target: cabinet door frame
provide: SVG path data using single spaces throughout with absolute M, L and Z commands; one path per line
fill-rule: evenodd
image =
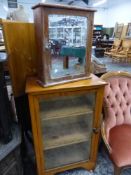
M 47 7 L 43 9 L 42 14 L 43 17 L 42 22 L 42 26 L 44 23 L 44 27 L 42 27 L 43 39 L 43 52 L 42 56 L 44 68 L 45 81 L 43 85 L 45 87 L 50 85 L 62 83 L 67 81 L 69 82 L 74 80 L 85 79 L 88 77 L 90 77 L 90 73 L 91 55 L 92 38 L 93 34 L 93 25 L 94 13 L 89 11 L 84 11 L 72 9 L 72 10 L 67 9 L 51 8 L 50 8 Z M 86 54 L 85 58 L 86 58 L 85 68 L 85 72 L 79 75 L 68 76 L 52 79 L 51 80 L 50 71 L 50 66 L 51 60 L 49 50 L 45 47 L 48 47 L 49 35 L 49 31 L 48 16 L 53 14 L 58 15 L 65 15 L 78 16 L 82 16 L 87 18 L 88 19 L 87 24 L 87 35 L 86 50 Z
M 38 173 L 39 175 L 44 174 L 48 175 L 63 171 L 74 168 L 81 167 L 88 169 L 91 169 L 95 167 L 95 164 L 97 156 L 98 146 L 100 133 L 101 113 L 103 97 L 103 93 L 104 89 L 103 87 L 99 87 L 99 88 L 90 89 L 86 90 L 87 89 L 80 91 L 80 90 L 64 92 L 60 92 L 46 94 L 41 94 L 29 95 L 29 101 L 31 116 L 32 128 L 34 140 L 35 149 L 37 164 Z M 90 151 L 90 157 L 88 161 L 84 161 L 67 165 L 60 167 L 55 168 L 47 170 L 45 170 L 45 166 L 43 150 L 43 140 L 40 138 L 44 138 L 42 137 L 40 116 L 39 109 L 39 100 L 42 99 L 46 98 L 50 99 L 51 98 L 58 97 L 66 95 L 66 96 L 75 95 L 73 96 L 77 95 L 88 94 L 88 92 L 92 92 L 96 93 L 95 102 L 95 109 L 93 119 L 93 128 L 95 128 L 97 132 L 94 132 L 92 131 Z

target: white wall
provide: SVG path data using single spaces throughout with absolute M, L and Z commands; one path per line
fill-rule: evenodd
M 98 8 L 96 12 L 95 11 L 94 20 L 94 24 L 95 24 L 98 25 L 96 24 L 103 25 L 105 26 L 108 12 L 108 9 L 106 8 Z
M 108 7 L 106 3 L 105 5 L 105 9 L 104 7 L 100 8 L 98 8 L 96 13 L 95 14 L 94 23 L 97 24 L 103 24 L 104 27 L 114 27 L 116 22 L 120 23 L 124 23 L 125 25 L 129 22 L 131 22 L 131 0 L 108 0 L 109 2 Z
M 33 19 L 33 9 L 32 11 L 31 7 L 41 1 L 39 0 L 17 0 L 18 4 L 19 4 L 23 5 L 26 11 L 29 16 L 29 19 L 32 23 Z M 8 11 L 12 11 L 15 9 L 10 8 L 9 10 L 8 7 L 7 0 L 0 0 L 0 18 L 6 19 L 6 18 Z
M 127 25 L 127 23 L 131 22 L 131 0 L 129 1 L 130 0 L 126 1 L 128 0 L 123 0 L 123 3 L 118 4 L 118 5 L 111 8 L 109 8 L 108 13 L 107 17 L 108 15 L 108 17 L 106 21 L 106 24 L 104 24 L 108 27 L 112 27 L 116 25 L 115 24 L 116 22 L 121 23 L 125 23 L 123 24 Z
M 5 0 L 0 0 L 0 18 L 6 18 L 7 13 L 8 12 L 4 9 L 7 8 L 7 0 L 3 1 Z
M 96 14 L 95 12 L 94 24 L 103 24 L 104 27 L 114 27 L 116 22 L 121 23 L 128 24 L 126 23 L 131 22 L 131 0 L 108 0 L 108 3 L 103 5 L 100 9 L 100 7 L 96 8 L 97 10 Z M 33 20 L 33 12 L 31 8 L 34 5 L 41 1 L 42 0 L 18 0 L 18 4 L 20 4 L 24 5 L 25 9 L 27 12 L 29 16 L 30 21 L 32 22 Z M 0 18 L 2 18 L 6 19 L 7 14 L 6 7 L 8 10 L 7 0 L 0 0 Z M 9 9 L 9 11 L 13 10 L 15 9 Z

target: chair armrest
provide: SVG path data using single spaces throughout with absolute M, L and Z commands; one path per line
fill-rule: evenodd
M 103 140 L 109 152 L 113 151 L 112 150 L 107 140 L 105 130 L 104 122 L 102 122 L 101 128 L 101 132 Z

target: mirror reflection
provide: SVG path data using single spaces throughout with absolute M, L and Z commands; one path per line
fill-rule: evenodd
M 54 14 L 48 16 L 48 21 L 49 27 L 48 32 L 49 30 L 49 35 L 48 48 L 50 56 L 50 73 L 51 79 L 54 79 L 69 76 L 79 75 L 85 73 L 85 57 L 86 53 L 87 33 L 87 22 L 88 22 L 86 17 L 79 16 L 59 15 L 54 15 Z

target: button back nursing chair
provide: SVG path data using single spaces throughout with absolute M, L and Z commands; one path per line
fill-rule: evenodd
M 131 73 L 123 72 L 109 72 L 100 77 L 108 83 L 105 88 L 104 94 L 103 111 L 103 120 L 101 129 L 102 133 L 102 137 L 108 150 L 110 156 L 114 164 L 114 175 L 120 175 L 122 169 L 131 166 Z

